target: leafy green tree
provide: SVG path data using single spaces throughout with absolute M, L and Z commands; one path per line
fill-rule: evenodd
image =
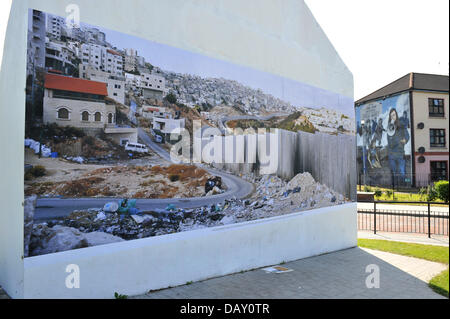
M 175 95 L 176 94 L 170 93 L 166 95 L 165 100 L 170 103 L 172 104 L 176 104 L 177 103 L 177 99 Z

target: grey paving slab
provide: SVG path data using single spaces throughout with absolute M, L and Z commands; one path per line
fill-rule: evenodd
M 292 269 L 292 272 L 279 274 L 267 273 L 261 269 L 254 270 L 211 279 L 182 286 L 147 293 L 133 298 L 194 299 L 213 299 L 217 298 L 234 299 L 295 299 L 308 298 L 321 299 L 336 298 L 353 299 L 357 298 L 380 299 L 423 299 L 446 298 L 435 293 L 428 287 L 427 282 L 431 277 L 446 269 L 446 265 L 431 262 L 419 259 L 359 248 L 354 248 L 346 250 L 286 263 L 282 266 Z M 366 285 L 366 279 L 369 274 L 366 270 L 367 265 L 378 265 L 380 277 L 380 287 L 369 289 Z

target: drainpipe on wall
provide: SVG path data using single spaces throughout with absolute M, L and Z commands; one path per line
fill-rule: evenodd
M 411 131 L 411 152 L 412 160 L 411 158 L 412 164 L 411 162 L 412 168 L 412 187 L 416 187 L 416 173 L 415 148 L 415 130 L 414 111 L 413 94 L 413 90 L 410 90 L 409 93 L 410 111 Z

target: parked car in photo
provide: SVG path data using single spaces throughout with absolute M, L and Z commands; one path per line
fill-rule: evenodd
M 163 139 L 162 136 L 158 135 L 155 135 L 155 141 L 158 143 L 163 143 Z
M 149 153 L 149 151 L 147 147 L 145 145 L 137 143 L 127 143 L 125 146 L 125 150 L 127 151 L 139 153 Z

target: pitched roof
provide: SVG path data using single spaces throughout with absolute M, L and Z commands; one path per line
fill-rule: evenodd
M 440 91 L 444 91 L 449 92 L 449 76 L 441 75 L 429 74 L 413 73 L 414 78 L 413 79 L 413 89 L 422 90 Z
M 108 95 L 106 83 L 99 82 L 70 77 L 47 73 L 45 77 L 45 88 L 75 92 L 91 94 L 95 94 L 104 96 Z
M 443 75 L 428 74 L 418 73 L 410 73 L 393 82 L 370 94 L 355 102 L 355 104 L 360 104 L 369 101 L 389 96 L 398 93 L 406 91 L 415 90 L 422 90 L 444 92 L 449 92 L 449 76 Z

